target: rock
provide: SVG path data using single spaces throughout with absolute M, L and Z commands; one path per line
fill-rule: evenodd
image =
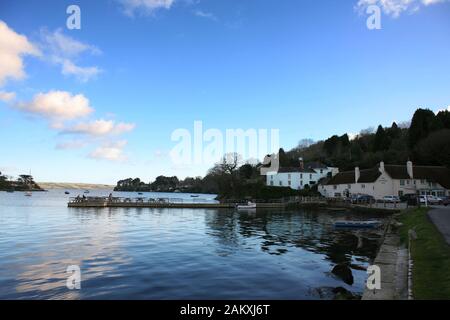
M 351 285 L 354 283 L 354 280 L 352 272 L 350 268 L 347 264 L 338 264 L 332 269 L 332 273 L 344 281 L 346 284 Z
M 342 287 L 338 287 L 333 289 L 333 293 L 335 294 L 334 299 L 335 300 L 351 300 L 355 299 L 355 296 L 349 291 Z

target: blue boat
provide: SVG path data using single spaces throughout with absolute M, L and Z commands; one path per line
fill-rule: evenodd
M 360 229 L 365 228 L 375 228 L 380 227 L 382 223 L 379 221 L 374 220 L 364 221 L 348 221 L 344 220 L 342 221 L 337 221 L 334 223 L 334 227 L 337 228 L 356 228 Z

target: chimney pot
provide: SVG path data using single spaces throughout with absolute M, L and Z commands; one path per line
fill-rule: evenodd
M 360 171 L 359 167 L 355 167 L 355 183 L 358 183 L 358 181 L 360 177 Z
M 410 179 L 414 179 L 413 172 L 413 163 L 410 161 L 408 161 L 407 164 L 407 172 L 410 178 Z

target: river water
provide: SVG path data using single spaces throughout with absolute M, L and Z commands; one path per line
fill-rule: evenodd
M 71 195 L 65 195 L 63 190 L 51 190 L 26 197 L 20 192 L 10 193 L 0 192 L 0 299 L 331 299 L 326 288 L 343 287 L 356 294 L 363 293 L 366 271 L 353 269 L 354 285 L 348 285 L 331 273 L 333 266 L 344 261 L 363 267 L 367 267 L 376 254 L 381 232 L 334 230 L 333 219 L 362 218 L 354 214 L 312 210 L 266 210 L 254 212 L 238 212 L 234 210 L 188 209 L 135 209 L 107 208 L 101 209 L 67 208 L 68 197 L 77 195 L 79 191 L 71 190 Z M 67 266 L 78 265 L 81 271 L 81 290 L 69 290 L 66 285 L 68 277 Z M 172 197 L 193 201 L 189 194 L 146 194 L 142 196 L 159 198 Z M 109 190 L 91 191 L 90 196 L 97 195 L 108 196 Z M 213 201 L 214 196 L 202 195 L 194 201 Z M 114 193 L 114 196 L 137 197 L 137 193 Z M 383 218 L 365 214 L 364 218 Z

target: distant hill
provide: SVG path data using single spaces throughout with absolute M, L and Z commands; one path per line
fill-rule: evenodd
M 43 182 L 39 182 L 38 185 L 45 189 L 88 189 L 92 190 L 99 189 L 111 189 L 111 190 L 115 187 L 111 185 L 101 184 L 97 184 L 75 183 L 63 183 Z

